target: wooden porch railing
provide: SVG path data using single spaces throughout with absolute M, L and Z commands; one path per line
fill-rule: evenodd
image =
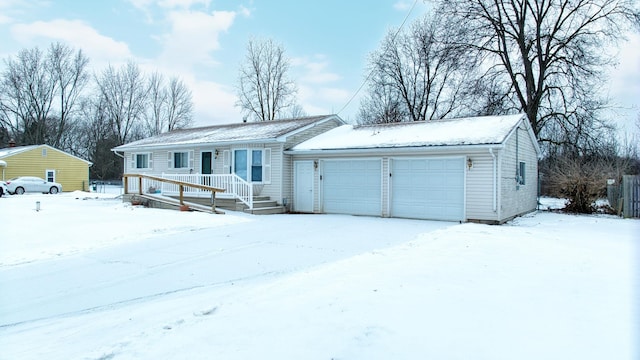
M 137 195 L 150 194 L 154 194 L 161 191 L 163 184 L 170 184 L 178 187 L 179 199 L 180 205 L 184 205 L 184 194 L 185 190 L 195 189 L 207 191 L 211 191 L 211 197 L 212 211 L 215 212 L 215 192 L 224 192 L 225 189 L 202 184 L 193 183 L 149 175 L 141 174 L 123 174 L 124 184 L 124 194 L 129 194 L 131 190 L 137 190 Z M 137 183 L 135 184 L 130 183 L 129 178 L 137 178 Z
M 192 184 L 201 184 L 223 189 L 224 192 L 220 198 L 234 198 L 239 200 L 245 204 L 249 209 L 253 209 L 253 196 L 254 192 L 252 184 L 244 180 L 235 174 L 170 174 L 162 173 L 162 178 L 174 180 Z M 167 184 L 163 184 L 161 190 L 163 194 L 168 193 L 176 193 L 177 189 L 175 185 Z M 197 197 L 201 196 L 202 189 L 193 188 L 188 191 L 189 195 Z

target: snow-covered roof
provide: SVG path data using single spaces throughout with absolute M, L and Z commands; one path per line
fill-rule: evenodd
M 49 145 L 44 144 L 40 145 L 35 145 L 19 146 L 0 149 L 0 159 L 15 155 L 24 152 L 32 150 L 37 148 L 44 147 L 66 154 L 66 155 L 82 161 L 88 164 L 88 165 L 92 165 L 93 163 L 79 157 L 63 151 Z M 5 165 L 6 167 L 6 162 Z
M 26 146 L 21 146 L 11 147 L 0 149 L 0 158 L 2 158 L 13 155 L 30 150 L 36 148 L 41 145 L 30 145 Z
M 308 126 L 334 118 L 339 119 L 336 115 L 321 115 L 301 118 L 261 122 L 237 123 L 194 128 L 176 130 L 140 140 L 119 146 L 113 149 L 115 151 L 123 151 L 132 149 L 147 148 L 201 144 L 228 143 L 263 141 L 275 141 L 279 138 L 296 132 Z
M 291 149 L 295 151 L 337 150 L 381 148 L 416 147 L 449 146 L 499 144 L 505 141 L 508 135 L 526 115 L 520 114 L 515 115 L 489 116 L 415 122 L 358 126 L 344 125 L 333 129 L 295 146 Z

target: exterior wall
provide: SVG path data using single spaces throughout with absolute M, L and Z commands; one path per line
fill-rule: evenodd
M 497 180 L 494 175 L 494 161 L 488 150 L 481 152 L 467 154 L 467 158 L 471 159 L 472 167 L 466 169 L 466 216 L 468 221 L 498 221 L 497 200 L 495 202 L 496 208 L 494 211 L 494 196 L 497 196 Z
M 533 140 L 526 129 L 526 125 L 522 124 L 509 136 L 506 142 L 505 148 L 500 155 L 501 178 L 500 195 L 500 221 L 502 222 L 519 215 L 536 210 L 537 205 L 538 183 L 538 160 Z M 516 168 L 519 162 L 525 162 L 525 181 L 524 185 L 519 185 L 516 180 Z
M 292 209 L 293 200 L 294 196 L 293 195 L 294 179 L 293 156 L 283 153 L 284 149 L 284 146 L 281 146 L 282 159 L 281 164 L 281 171 L 280 175 L 282 179 L 282 185 L 281 187 L 282 199 L 279 200 L 284 204 L 286 203 L 288 210 Z
M 231 165 L 233 162 L 233 151 L 241 149 L 260 149 L 271 148 L 271 181 L 268 183 L 254 185 L 254 192 L 262 196 L 268 196 L 280 203 L 282 196 L 282 182 L 280 177 L 282 170 L 282 153 L 280 144 L 239 144 L 231 146 L 216 146 L 212 145 L 200 146 L 189 148 L 154 150 L 150 152 L 152 155 L 152 163 L 150 169 L 137 169 L 132 166 L 132 155 L 142 153 L 150 153 L 147 151 L 125 152 L 125 173 L 137 173 L 161 176 L 163 173 L 170 174 L 202 174 L 202 168 L 201 160 L 203 151 L 211 151 L 214 157 L 212 170 L 213 174 L 229 174 L 228 170 L 224 165 L 224 151 L 230 151 L 229 160 Z M 189 152 L 193 155 L 193 166 L 177 169 L 170 168 L 169 157 L 169 153 L 174 151 Z M 214 156 L 217 149 L 218 155 Z
M 59 150 L 48 146 L 40 146 L 29 150 L 8 156 L 2 159 L 7 162 L 7 166 L 4 170 L 5 181 L 20 176 L 34 176 L 46 179 L 46 170 L 55 170 L 55 181 L 61 184 L 65 192 L 80 190 L 86 192 L 89 188 L 89 164 L 82 160 Z
M 293 201 L 294 182 L 293 175 L 293 164 L 294 158 L 290 155 L 284 154 L 283 151 L 287 150 L 300 143 L 310 139 L 343 124 L 338 118 L 319 124 L 297 134 L 289 136 L 286 141 L 282 146 L 282 158 L 281 166 L 282 178 L 282 185 L 281 189 L 282 199 L 278 200 L 283 202 L 285 198 L 290 210 L 291 206 L 290 205 Z M 317 180 L 314 180 L 314 212 L 319 212 L 318 203 L 319 205 L 319 190 Z M 315 179 L 319 177 L 317 168 L 313 170 L 316 174 Z M 306 159 L 309 160 L 313 160 L 313 156 Z M 298 160 L 297 156 L 294 160 Z
M 382 191 L 381 197 L 382 201 L 382 217 L 390 217 L 390 200 L 391 202 L 390 193 L 390 178 L 389 174 L 391 170 L 390 165 L 390 160 L 387 156 L 382 159 L 381 172 L 382 170 L 382 187 L 381 191 Z
M 406 153 L 394 153 L 393 156 L 386 154 L 361 154 L 325 155 L 321 156 L 315 155 L 300 155 L 296 154 L 292 156 L 292 161 L 306 160 L 317 161 L 321 169 L 322 160 L 346 158 L 352 159 L 363 158 L 373 159 L 377 158 L 382 160 L 382 217 L 390 217 L 390 179 L 389 175 L 391 159 L 447 157 L 466 157 L 471 159 L 473 164 L 471 169 L 466 168 L 465 185 L 465 216 L 467 221 L 499 222 L 497 207 L 498 202 L 496 197 L 496 208 L 494 212 L 494 196 L 498 196 L 498 179 L 494 179 L 494 162 L 492 156 L 488 149 L 469 151 L 454 151 L 436 152 L 426 151 L 422 149 L 408 149 Z M 322 195 L 319 169 L 316 169 L 314 179 L 314 212 L 321 213 L 321 199 Z M 496 171 L 499 164 L 496 157 Z

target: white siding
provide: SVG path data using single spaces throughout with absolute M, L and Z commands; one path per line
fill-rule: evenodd
M 520 125 L 511 135 L 507 140 L 505 148 L 500 157 L 501 161 L 500 214 L 500 221 L 504 221 L 516 216 L 535 210 L 537 205 L 538 168 L 537 155 L 533 144 L 533 140 L 526 129 L 525 125 Z M 519 162 L 523 161 L 526 165 L 525 178 L 525 185 L 518 185 L 516 178 L 516 168 Z
M 498 221 L 497 208 L 495 212 L 493 208 L 494 200 L 494 185 L 493 159 L 488 149 L 484 151 L 476 153 L 471 153 L 466 156 L 471 160 L 473 166 L 469 170 L 467 166 L 466 181 L 466 215 L 468 220 L 489 221 Z

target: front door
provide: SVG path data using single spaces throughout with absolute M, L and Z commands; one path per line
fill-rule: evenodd
M 211 151 L 203 151 L 201 154 L 201 173 L 204 175 L 208 175 L 212 174 L 213 162 L 213 155 Z M 207 176 L 203 176 L 202 181 L 204 185 L 211 185 L 211 178 Z
M 294 211 L 301 212 L 313 212 L 313 187 L 314 167 L 312 161 L 294 161 Z
M 208 151 L 204 152 L 202 152 L 201 161 L 201 173 L 204 174 L 212 174 L 212 161 L 213 157 L 212 156 L 212 152 Z

